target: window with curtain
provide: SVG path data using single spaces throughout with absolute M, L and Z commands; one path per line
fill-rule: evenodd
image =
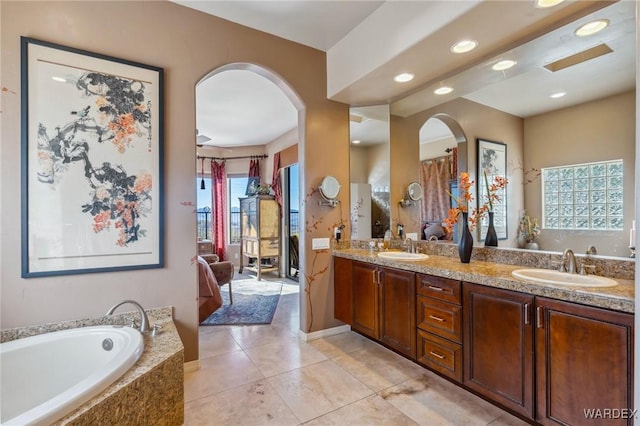
M 240 207 L 239 198 L 243 198 L 246 197 L 246 191 L 248 180 L 248 176 L 236 175 L 227 177 L 228 187 L 228 201 L 227 205 L 229 210 L 228 214 L 229 220 L 229 237 L 228 244 L 240 244 Z
M 212 220 L 211 214 L 212 204 L 211 190 L 210 189 L 212 183 L 210 177 L 204 177 L 205 185 L 205 190 L 200 189 L 201 177 L 196 178 L 197 198 L 197 236 L 199 240 L 211 240 L 212 234 L 211 220 Z

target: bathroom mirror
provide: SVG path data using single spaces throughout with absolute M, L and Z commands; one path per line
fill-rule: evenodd
M 517 183 L 521 188 L 510 187 L 510 206 L 540 220 L 542 216 L 542 209 L 540 168 L 608 160 L 613 160 L 612 156 L 624 156 L 625 167 L 624 196 L 624 210 L 625 232 L 602 231 L 594 232 L 543 229 L 539 239 L 541 249 L 558 252 L 570 246 L 577 252 L 584 252 L 590 243 L 596 245 L 599 255 L 628 257 L 629 231 L 634 214 L 635 98 L 635 55 L 636 43 L 635 2 L 616 2 L 575 21 L 469 69 L 436 84 L 449 84 L 457 88 L 449 95 L 438 97 L 427 87 L 393 103 L 391 109 L 393 120 L 398 116 L 407 121 L 421 115 L 422 123 L 438 112 L 446 112 L 455 117 L 471 141 L 478 137 L 513 142 L 513 138 L 501 136 L 518 133 L 517 126 L 522 129 L 515 148 L 509 148 L 508 171 L 510 176 L 518 176 Z M 539 63 L 546 64 L 601 44 L 607 45 L 611 52 L 556 72 L 543 68 Z M 609 19 L 611 25 L 598 35 L 575 41 L 574 32 L 577 26 L 592 21 L 597 18 Z M 600 121 L 601 129 L 588 143 L 589 150 L 580 149 L 579 131 L 584 124 Z M 516 54 L 518 64 L 510 70 L 488 73 L 493 65 L 511 53 Z M 552 83 L 552 79 L 581 69 L 585 79 L 570 78 L 562 82 L 562 87 Z M 469 156 L 468 167 L 459 168 L 458 172 L 468 170 L 476 177 L 474 149 L 464 150 Z M 509 222 L 513 224 L 504 247 L 516 247 L 515 223 L 510 215 Z M 463 115 L 468 108 L 484 109 L 484 123 L 478 125 L 480 114 Z M 611 150 L 612 143 L 628 139 L 628 148 Z M 568 93 L 563 98 L 549 98 L 551 92 L 561 88 Z M 493 115 L 510 115 L 512 121 L 507 124 L 495 120 Z M 543 78 L 537 85 L 526 84 L 531 73 Z M 602 83 L 597 93 L 588 94 L 586 88 L 594 89 Z M 534 95 L 542 95 L 534 103 L 527 100 Z M 587 112 L 577 110 L 581 104 Z M 520 118 L 520 125 L 513 125 Z
M 389 123 L 389 105 L 374 105 L 376 106 L 354 107 L 350 108 L 350 200 L 351 239 L 383 238 L 385 231 L 391 228 L 390 189 L 390 162 L 389 139 L 390 132 Z
M 323 178 L 319 187 L 319 191 L 321 195 L 325 202 L 320 202 L 321 205 L 329 205 L 333 206 L 337 205 L 338 201 L 336 199 L 338 195 L 340 190 L 340 186 L 338 181 L 335 177 L 331 176 L 327 176 Z

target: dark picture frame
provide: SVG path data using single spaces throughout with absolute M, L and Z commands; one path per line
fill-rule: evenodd
M 21 36 L 22 142 L 21 202 L 22 212 L 22 278 L 156 268 L 164 267 L 163 196 L 163 69 L 152 66 Z
M 507 177 L 507 147 L 505 143 L 497 142 L 479 138 L 477 140 L 477 177 L 476 181 L 477 189 L 477 199 L 478 207 L 480 207 L 486 199 L 485 195 L 487 191 L 485 180 L 485 173 L 490 187 L 496 176 Z M 499 190 L 500 201 L 493 202 L 494 220 L 494 226 L 499 240 L 504 240 L 508 238 L 507 216 L 507 198 L 505 190 Z M 484 241 L 489 223 L 488 215 L 485 215 L 477 224 L 480 241 Z

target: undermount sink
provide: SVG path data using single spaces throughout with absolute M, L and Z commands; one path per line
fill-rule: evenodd
M 587 287 L 612 287 L 619 284 L 614 280 L 606 277 L 591 275 L 586 275 L 574 274 L 552 270 L 540 269 L 520 269 L 512 271 L 512 276 L 525 280 L 549 284 L 578 286 Z
M 428 258 L 428 255 L 420 253 L 413 253 L 397 251 L 386 251 L 378 253 L 378 257 L 393 260 L 415 261 L 420 260 L 424 260 Z

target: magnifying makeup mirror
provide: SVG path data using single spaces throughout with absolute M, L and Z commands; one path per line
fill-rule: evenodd
M 408 185 L 406 193 L 404 198 L 400 200 L 399 204 L 403 207 L 406 207 L 414 205 L 414 203 L 421 200 L 423 195 L 423 189 L 421 185 L 417 182 L 413 182 Z
M 319 187 L 319 191 L 322 197 L 325 201 L 320 201 L 318 205 L 329 205 L 334 207 L 340 202 L 336 199 L 338 195 L 340 190 L 340 185 L 336 178 L 332 176 L 327 176 L 323 178 L 323 179 Z

